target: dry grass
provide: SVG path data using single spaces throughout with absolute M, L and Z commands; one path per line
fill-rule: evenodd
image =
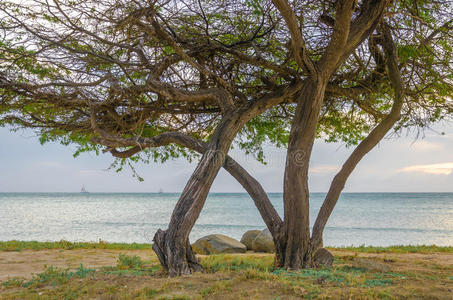
M 186 277 L 168 278 L 161 270 L 156 257 L 150 250 L 111 250 L 95 249 L 0 252 L 0 275 L 11 268 L 33 264 L 33 259 L 40 261 L 41 270 L 32 275 L 26 271 L 19 276 L 3 280 L 0 284 L 0 299 L 282 299 L 453 299 L 453 253 L 444 251 L 424 253 L 408 253 L 401 251 L 366 251 L 362 252 L 349 248 L 332 250 L 335 256 L 334 267 L 327 269 L 316 269 L 291 272 L 274 268 L 272 255 L 256 254 L 203 256 L 201 260 L 206 271 Z M 68 268 L 63 264 L 68 261 Z

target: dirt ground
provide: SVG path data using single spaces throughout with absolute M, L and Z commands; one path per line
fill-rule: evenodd
M 0 299 L 155 299 L 267 299 L 274 300 L 310 298 L 317 299 L 453 299 L 453 253 L 365 253 L 343 250 L 335 250 L 336 265 L 332 271 L 317 270 L 309 271 L 305 275 L 268 273 L 259 268 L 259 264 L 248 269 L 247 264 L 253 264 L 261 260 L 266 264 L 272 265 L 272 256 L 268 254 L 237 254 L 219 258 L 210 262 L 208 257 L 202 257 L 206 266 L 216 267 L 220 264 L 234 266 L 228 270 L 212 270 L 206 273 L 198 273 L 188 277 L 169 278 L 160 272 L 150 276 L 132 275 L 98 274 L 90 277 L 66 281 L 58 285 L 44 283 L 29 287 L 2 287 L 2 283 L 15 278 L 31 279 L 33 274 L 42 273 L 48 266 L 76 269 L 82 264 L 86 268 L 97 268 L 117 265 L 119 254 L 135 255 L 146 261 L 153 261 L 152 265 L 157 265 L 157 258 L 151 250 L 128 250 L 78 249 L 76 250 L 44 250 L 0 251 Z M 237 264 L 238 259 L 243 259 L 243 264 Z
M 144 260 L 150 260 L 154 255 L 152 251 L 148 250 L 117 250 L 95 249 L 80 249 L 76 250 L 43 250 L 39 251 L 29 250 L 24 250 L 20 252 L 0 252 L 0 282 L 15 277 L 31 278 L 33 274 L 41 272 L 48 266 L 76 269 L 81 264 L 88 268 L 98 268 L 104 266 L 112 266 L 116 264 L 119 254 L 135 255 L 139 256 Z M 430 254 L 408 253 L 401 254 L 385 253 L 380 254 L 372 253 L 360 253 L 344 251 L 333 251 L 334 256 L 341 256 L 345 257 L 350 256 L 360 257 L 383 261 L 385 260 L 392 261 L 392 266 L 400 271 L 426 271 L 426 266 L 434 266 L 438 265 L 447 268 L 453 268 L 453 253 L 436 253 Z
M 75 250 L 42 250 L 38 251 L 30 250 L 23 250 L 19 252 L 12 251 L 10 252 L 0 252 L 0 282 L 15 277 L 31 278 L 33 274 L 41 272 L 48 266 L 75 269 L 81 264 L 88 268 L 98 268 L 104 266 L 112 266 L 116 264 L 119 254 L 136 255 L 145 260 L 149 260 L 154 254 L 149 250 L 117 250 L 95 249 L 79 249 Z

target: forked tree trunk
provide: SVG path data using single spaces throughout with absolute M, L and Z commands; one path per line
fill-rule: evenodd
M 192 251 L 189 241 L 189 234 L 199 216 L 211 186 L 219 170 L 224 163 L 227 152 L 236 134 L 241 127 L 240 113 L 232 113 L 228 117 L 226 115 L 218 126 L 209 143 L 208 150 L 203 155 L 198 165 L 186 185 L 176 205 L 171 217 L 168 229 L 164 231 L 159 229 L 154 238 L 153 250 L 155 251 L 163 268 L 167 270 L 170 276 L 176 276 L 189 274 L 202 269 Z
M 312 266 L 310 248 L 309 205 L 308 172 L 309 161 L 315 137 L 318 120 L 327 81 L 318 75 L 318 79 L 308 79 L 300 95 L 290 134 L 284 178 L 284 223 L 279 235 L 274 237 L 276 244 L 276 248 L 277 262 L 279 266 L 289 269 L 298 269 Z
M 311 267 L 313 263 L 312 259 L 316 249 L 311 244 L 309 222 L 309 200 L 308 177 L 309 160 L 314 142 L 320 111 L 323 101 L 325 89 L 330 77 L 356 47 L 365 40 L 377 25 L 379 20 L 388 1 L 363 1 L 362 12 L 351 23 L 352 9 L 357 1 L 337 1 L 337 13 L 333 28 L 334 28 L 331 39 L 325 53 L 317 64 L 316 71 L 311 73 L 305 84 L 297 103 L 297 107 L 290 134 L 285 170 L 284 185 L 284 220 L 282 229 L 278 235 L 273 235 L 276 243 L 277 260 L 280 267 L 295 269 Z
M 323 234 L 324 228 L 336 204 L 348 178 L 362 158 L 378 144 L 391 129 L 400 118 L 404 97 L 404 86 L 399 69 L 397 51 L 389 29 L 386 25 L 382 25 L 381 29 L 384 38 L 382 45 L 386 55 L 387 72 L 394 92 L 394 102 L 390 112 L 369 134 L 355 149 L 343 165 L 341 169 L 334 178 L 325 199 L 319 212 L 313 228 L 312 241 L 312 251 L 315 251 L 322 246 L 323 240 Z

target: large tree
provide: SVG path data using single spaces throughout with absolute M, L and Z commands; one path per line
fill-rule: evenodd
M 109 0 L 105 1 L 28 1 L 24 4 L 5 2 L 0 3 L 2 39 L 0 43 L 0 123 L 20 127 L 36 128 L 43 141 L 58 140 L 65 144 L 78 143 L 80 151 L 110 151 L 118 160 L 120 169 L 129 159 L 134 161 L 165 160 L 170 157 L 201 155 L 199 163 L 183 191 L 171 217 L 168 229 L 156 232 L 153 247 L 165 269 L 172 275 L 188 274 L 201 268 L 191 249 L 188 237 L 201 211 L 212 183 L 222 166 L 238 180 L 252 197 L 276 244 L 278 265 L 287 268 L 312 267 L 314 254 L 322 245 L 322 232 L 348 177 L 361 159 L 394 127 L 424 126 L 451 115 L 451 45 L 449 1 L 403 1 L 392 4 L 385 0 L 294 1 L 290 3 L 285 0 L 263 1 L 129 1 Z M 358 145 L 334 179 L 310 236 L 308 178 L 310 154 L 316 137 Z M 262 144 L 267 141 L 288 147 L 284 181 L 284 217 L 279 216 L 260 184 L 227 154 L 233 143 L 263 161 Z

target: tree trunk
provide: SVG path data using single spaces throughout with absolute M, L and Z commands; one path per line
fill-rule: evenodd
M 162 265 L 168 272 L 170 276 L 186 275 L 202 269 L 192 251 L 189 241 L 189 234 L 199 216 L 211 186 L 219 170 L 224 163 L 227 152 L 236 134 L 241 127 L 240 113 L 232 113 L 228 116 L 225 116 L 216 129 L 208 145 L 208 150 L 203 155 L 197 167 L 190 178 L 183 191 L 176 205 L 171 217 L 168 229 L 165 231 L 159 229 L 154 238 L 153 250 L 155 251 Z
M 301 92 L 291 129 L 288 148 L 284 180 L 284 223 L 281 231 L 279 235 L 274 237 L 276 244 L 276 248 L 277 262 L 280 267 L 291 269 L 298 269 L 312 266 L 310 248 L 309 206 L 308 171 L 310 157 L 315 137 L 318 120 L 327 81 L 319 75 L 317 79 L 308 79 Z
M 226 112 L 210 140 L 207 151 L 203 155 L 197 167 L 185 187 L 177 203 L 172 215 L 168 229 L 164 231 L 160 230 L 155 234 L 153 247 L 162 265 L 168 272 L 171 277 L 191 273 L 202 269 L 192 252 L 188 239 L 189 234 L 195 223 L 205 202 L 209 190 L 219 170 L 225 163 L 226 155 L 237 132 L 251 119 L 272 106 L 295 94 L 299 89 L 300 84 L 296 82 L 293 86 L 285 89 L 279 89 L 275 93 L 264 96 L 249 106 Z M 254 179 L 244 171 L 233 167 L 229 170 L 237 178 L 245 176 L 244 180 L 239 180 L 251 195 L 270 229 L 275 232 L 280 226 L 281 220 L 277 213 L 271 204 L 267 196 L 263 197 L 264 191 L 260 185 L 253 183 Z
M 401 110 L 403 105 L 404 95 L 404 87 L 399 68 L 397 52 L 394 42 L 389 29 L 386 24 L 380 27 L 383 32 L 384 39 L 382 46 L 386 54 L 387 73 L 391 82 L 394 93 L 394 102 L 389 113 L 369 134 L 355 149 L 343 165 L 341 169 L 334 178 L 321 208 L 319 212 L 313 228 L 312 241 L 312 251 L 316 251 L 318 248 L 322 247 L 323 233 L 324 228 L 336 204 L 348 178 L 362 158 L 378 144 L 401 117 Z

